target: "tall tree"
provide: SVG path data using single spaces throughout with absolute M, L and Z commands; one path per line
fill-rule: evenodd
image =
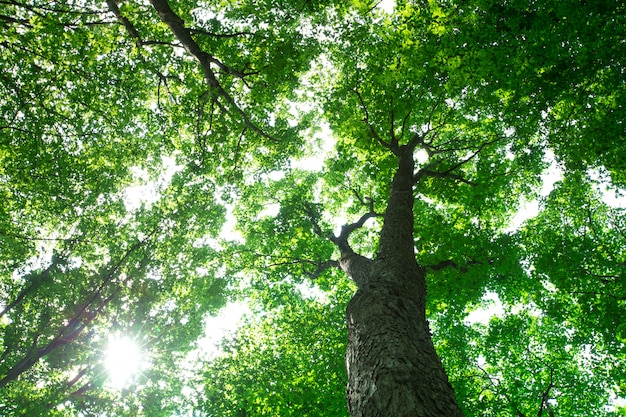
M 2 168 L 2 279 L 0 383 L 6 414 L 117 413 L 131 415 L 171 415 L 188 411 L 236 415 L 291 414 L 324 404 L 335 413 L 337 402 L 312 399 L 343 382 L 334 361 L 312 360 L 310 380 L 327 371 L 331 382 L 310 384 L 267 371 L 272 358 L 290 358 L 283 369 L 304 373 L 305 342 L 281 338 L 274 329 L 306 326 L 297 316 L 319 321 L 325 305 L 334 327 L 339 300 L 354 291 L 347 305 L 347 408 L 351 416 L 572 415 L 615 415 L 608 403 L 623 384 L 624 341 L 623 328 L 614 321 L 625 303 L 623 212 L 609 208 L 590 190 L 598 173 L 623 186 L 625 6 L 616 0 L 600 7 L 576 2 L 497 2 L 397 1 L 391 14 L 372 2 L 264 1 L 225 1 L 209 4 L 191 1 L 152 1 L 56 2 L 3 1 L 0 14 Z M 216 379 L 199 390 L 190 370 L 180 372 L 201 332 L 203 317 L 221 306 L 229 295 L 257 298 L 269 317 L 241 330 L 257 334 L 250 342 L 242 336 L 199 376 Z M 137 380 L 130 396 L 107 389 L 98 357 L 109 334 L 122 330 L 135 334 L 152 356 L 153 366 Z M 541 214 L 515 232 L 509 226 L 522 200 L 537 198 L 549 150 L 563 167 L 563 180 L 544 201 Z M 330 126 L 333 148 L 314 169 L 293 168 L 295 160 L 319 151 L 319 124 Z M 272 390 L 234 372 L 239 353 L 269 376 Z M 491 298 L 497 298 L 505 310 L 486 324 L 468 321 L 468 314 Z M 299 284 L 310 279 L 334 301 L 304 301 Z M 339 332 L 309 327 L 323 338 L 326 354 L 336 354 Z M 241 239 L 222 234 L 226 211 L 232 209 Z M 152 197 L 129 198 L 141 182 Z

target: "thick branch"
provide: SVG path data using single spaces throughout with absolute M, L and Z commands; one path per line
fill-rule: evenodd
M 93 387 L 90 382 L 87 382 L 77 390 L 70 393 L 71 396 L 74 397 L 78 397 L 82 396 L 88 391 L 93 388 Z
M 380 214 L 374 212 L 374 211 L 370 211 L 362 215 L 356 222 L 349 224 L 343 225 L 340 232 L 339 236 L 332 236 L 331 241 L 336 244 L 341 251 L 353 252 L 348 243 L 349 238 L 351 233 L 360 228 L 361 228 L 368 219 L 376 217 L 380 217 Z
M 351 252 L 353 252 L 348 243 L 349 238 L 352 232 L 362 227 L 368 219 L 376 217 L 382 217 L 382 214 L 375 212 L 374 207 L 374 200 L 368 197 L 362 197 L 357 190 L 351 188 L 350 190 L 352 191 L 361 204 L 368 207 L 368 212 L 364 213 L 356 222 L 350 224 L 346 224 L 342 226 L 339 236 L 335 236 L 332 232 L 322 229 L 319 223 L 319 214 L 312 204 L 305 203 L 304 208 L 308 218 L 312 225 L 314 231 L 317 235 L 334 243 L 341 251 L 345 250 Z
M 85 367 L 80 371 L 70 380 L 67 383 L 68 388 L 70 388 L 74 386 L 79 380 L 85 376 L 87 372 L 90 368 L 89 367 Z
M 412 153 L 413 151 L 420 145 L 426 149 L 428 149 L 427 148 L 424 142 L 424 136 L 421 134 L 417 133 L 413 135 L 413 136 L 407 144 L 407 149 L 410 149 Z
M 426 169 L 422 169 L 415 175 L 416 181 L 420 178 L 425 176 L 439 178 L 447 178 L 462 182 L 471 186 L 477 186 L 477 183 L 469 180 L 461 176 L 447 171 L 443 172 L 430 171 Z
M 544 408 L 548 410 L 550 417 L 553 417 L 553 413 L 549 404 L 549 394 L 551 390 L 553 387 L 553 371 L 551 368 L 550 373 L 550 381 L 548 385 L 543 393 L 542 397 L 541 402 L 537 416 L 542 417 Z
M 352 232 L 363 226 L 366 221 L 371 218 L 381 216 L 373 210 L 373 201 L 371 200 L 370 212 L 363 214 L 356 222 L 342 226 L 339 236 L 335 236 L 332 232 L 323 230 L 318 221 L 318 215 L 313 206 L 309 204 L 305 204 L 305 209 L 313 227 L 314 232 L 323 238 L 326 238 L 333 242 L 339 249 L 341 258 L 338 262 L 333 260 L 321 265 L 313 274 L 319 275 L 326 269 L 332 266 L 339 267 L 347 274 L 348 274 L 359 287 L 367 281 L 367 272 L 372 261 L 369 259 L 356 253 L 349 245 L 349 238 Z
M 137 30 L 134 26 L 126 17 L 122 15 L 119 9 L 115 0 L 106 0 L 107 5 L 109 9 L 115 16 L 125 28 L 129 35 L 134 39 L 137 46 L 142 46 L 143 42 Z
M 329 260 L 324 262 L 317 265 L 317 269 L 315 271 L 309 272 L 307 274 L 311 280 L 314 280 L 318 278 L 322 273 L 331 268 L 340 268 L 340 262 L 335 260 Z
M 191 30 L 185 27 L 184 22 L 171 8 L 167 0 L 149 0 L 161 19 L 170 29 L 174 35 L 183 45 L 190 55 L 197 59 L 203 70 L 206 82 L 212 90 L 212 94 L 221 97 L 241 118 L 246 126 L 261 136 L 272 141 L 277 140 L 265 132 L 255 124 L 243 110 L 237 104 L 234 99 L 221 85 L 218 81 L 216 75 L 211 67 L 211 63 L 216 64 L 221 62 L 203 50 L 193 38 L 191 34 Z

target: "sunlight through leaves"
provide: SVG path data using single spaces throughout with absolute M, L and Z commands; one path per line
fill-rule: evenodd
M 142 351 L 135 341 L 125 336 L 115 336 L 110 339 L 105 355 L 105 366 L 107 370 L 110 384 L 113 388 L 120 389 L 128 385 L 132 380 L 141 370 L 145 363 Z

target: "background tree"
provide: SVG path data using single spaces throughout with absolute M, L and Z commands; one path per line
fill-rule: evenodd
M 224 343 L 223 352 L 210 363 L 202 377 L 205 399 L 201 408 L 209 415 L 237 416 L 245 413 L 249 415 L 302 415 L 313 416 L 344 415 L 346 406 L 345 395 L 345 367 L 343 358 L 345 353 L 345 305 L 353 291 L 347 286 L 340 292 L 327 298 L 317 299 L 313 296 L 303 297 L 300 290 L 304 289 L 287 282 L 276 286 L 272 292 L 260 287 L 254 294 L 256 298 L 250 303 L 259 306 L 253 322 L 241 327 L 232 339 Z M 282 309 L 268 309 L 268 304 L 276 304 L 279 298 Z
M 238 166 L 258 161 L 286 161 L 288 148 L 297 149 L 298 141 L 284 141 L 284 151 L 259 152 L 255 158 L 248 150 L 250 134 L 259 147 L 275 141 L 275 133 L 289 137 L 295 129 L 273 115 L 285 110 L 258 106 L 242 112 L 253 101 L 288 94 L 296 84 L 298 67 L 305 64 L 314 44 L 298 36 L 295 12 L 301 10 L 297 4 L 277 17 L 257 3 L 251 20 L 252 5 L 223 5 L 195 16 L 181 3 L 184 18 L 193 23 L 191 28 L 182 28 L 180 18 L 165 1 L 144 5 L 114 2 L 7 2 L 1 3 L 2 105 L 2 255 L 2 348 L 0 368 L 3 414 L 26 415 L 94 413 L 170 415 L 190 407 L 183 394 L 186 383 L 180 372 L 203 329 L 203 317 L 224 305 L 228 280 L 214 243 L 224 222 L 223 197 L 231 198 L 226 186 L 242 177 Z M 136 381 L 131 395 L 109 390 L 102 360 L 109 337 L 118 333 L 131 335 L 141 347 L 151 366 Z M 213 54 L 199 53 L 192 33 Z M 258 87 L 248 91 L 254 79 Z
M 2 215 L 0 219 L 3 350 L 0 369 L 4 414 L 82 414 L 171 415 L 185 412 L 234 415 L 279 415 L 324 409 L 339 413 L 336 388 L 345 384 L 334 355 L 343 343 L 336 319 L 354 286 L 337 267 L 360 285 L 348 308 L 348 399 L 351 415 L 617 415 L 610 404 L 623 385 L 624 337 L 619 318 L 624 306 L 623 271 L 624 254 L 623 211 L 606 206 L 596 191 L 599 177 L 623 186 L 624 90 L 623 80 L 625 9 L 620 2 L 591 5 L 574 2 L 398 2 L 392 15 L 366 2 L 221 2 L 214 4 L 152 0 L 148 3 L 1 2 L 2 49 Z M 217 310 L 229 296 L 258 298 L 257 314 L 220 358 L 206 364 L 199 375 L 182 371 L 198 343 L 204 316 Z M 122 394 L 107 386 L 101 358 L 109 333 L 130 332 L 150 355 L 150 367 Z M 551 152 L 561 166 L 562 180 L 544 200 L 541 213 L 516 231 L 509 225 L 522 200 L 536 198 Z M 312 126 L 328 122 L 335 146 L 315 169 L 289 168 L 293 159 L 320 152 Z M 496 298 L 502 307 L 490 321 L 472 319 L 471 313 Z M 221 234 L 227 208 L 235 215 L 241 240 Z M 426 317 L 459 403 L 460 411 L 431 341 Z M 300 286 L 312 279 L 319 299 L 309 301 Z M 151 197 L 129 198 L 140 183 Z M 310 356 L 316 338 L 323 356 Z

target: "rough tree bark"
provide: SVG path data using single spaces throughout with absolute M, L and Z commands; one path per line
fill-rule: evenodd
M 369 259 L 355 253 L 350 247 L 347 240 L 349 232 L 333 239 L 341 251 L 340 267 L 357 283 L 358 288 L 347 308 L 348 345 L 346 359 L 348 377 L 347 400 L 351 417 L 463 417 L 446 374 L 434 348 L 425 314 L 426 293 L 425 272 L 416 262 L 414 251 L 413 228 L 414 221 L 413 206 L 414 201 L 413 188 L 415 182 L 413 152 L 415 146 L 404 145 L 393 149 L 398 158 L 398 167 L 394 177 L 380 237 L 379 250 L 375 259 Z

